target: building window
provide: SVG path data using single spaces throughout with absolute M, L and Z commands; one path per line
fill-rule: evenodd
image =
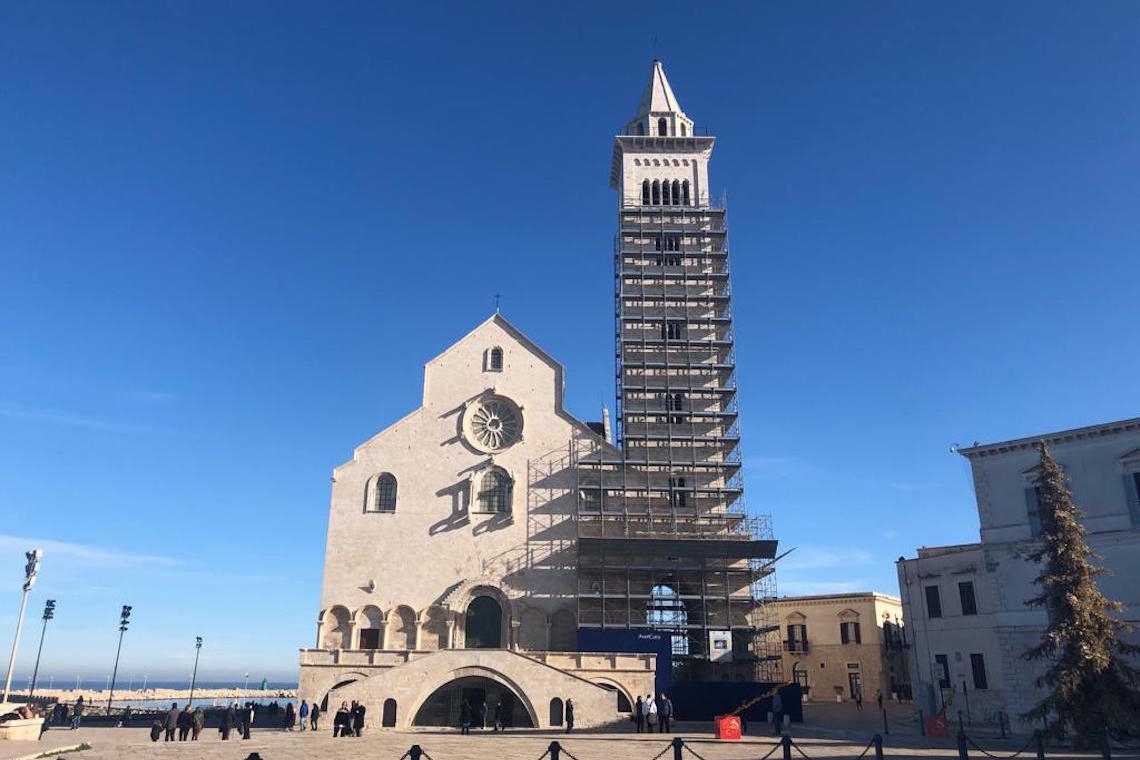
M 365 512 L 394 512 L 396 508 L 397 492 L 397 480 L 391 473 L 381 473 L 373 478 L 369 485 Z
M 682 266 L 682 257 L 679 255 L 665 255 L 662 259 L 662 264 L 665 266 Z
M 662 338 L 666 340 L 682 340 L 684 323 L 680 321 L 668 320 L 662 324 Z
M 690 652 L 687 634 L 687 613 L 684 603 L 680 598 L 678 593 L 671 585 L 657 584 L 651 590 L 651 597 L 647 604 L 647 623 L 652 628 L 672 631 L 672 654 L 677 655 L 686 655 Z
M 583 488 L 579 490 L 580 498 L 579 509 L 582 511 L 599 511 L 601 506 L 601 490 L 597 488 Z
M 950 688 L 950 674 L 948 662 L 948 656 L 943 654 L 935 654 L 935 675 L 940 689 L 946 689 Z
M 651 195 L 650 181 L 647 179 L 642 182 L 642 205 L 650 205 Z
M 687 126 L 683 122 L 680 126 L 680 130 L 681 136 L 687 136 Z
M 939 589 L 938 585 L 924 586 L 927 611 L 928 618 L 942 618 L 942 610 Z
M 963 581 L 958 583 L 959 592 L 961 604 L 962 615 L 977 615 L 977 606 L 973 581 Z
M 690 196 L 690 185 L 688 180 L 684 180 L 682 184 L 682 195 L 683 205 L 687 206 L 691 205 Z
M 651 186 L 652 194 L 652 205 L 656 206 L 661 204 L 661 186 L 659 181 L 655 180 Z
M 658 251 L 679 251 L 681 242 L 679 234 L 663 234 L 655 236 L 655 249 Z
M 970 656 L 972 673 L 974 688 L 983 690 L 988 688 L 988 683 L 986 675 L 984 657 L 982 653 L 971 653 Z
M 1039 507 L 1039 496 L 1037 486 L 1025 487 L 1025 496 L 1028 520 L 1032 537 L 1036 537 L 1041 534 L 1042 528 Z
M 1132 520 L 1133 525 L 1140 525 L 1140 472 L 1129 472 L 1124 475 L 1124 483 L 1128 510 Z
M 478 511 L 482 513 L 511 513 L 513 482 L 505 471 L 497 467 L 488 471 L 482 478 L 477 499 Z
M 861 644 L 861 637 L 860 624 L 856 621 L 844 621 L 840 623 L 841 644 Z
M 808 652 L 808 647 L 806 629 L 806 624 L 787 624 L 787 636 L 786 649 L 790 652 Z
M 666 117 L 661 117 L 658 121 L 658 136 L 668 136 L 668 121 Z
M 670 498 L 672 506 L 682 508 L 687 507 L 687 491 L 684 490 L 686 486 L 686 479 L 683 477 L 673 477 L 669 478 Z
M 499 347 L 495 347 L 491 349 L 489 356 L 489 371 L 502 371 L 503 367 L 503 350 Z
M 672 180 L 672 201 L 673 205 L 681 205 L 682 201 L 681 194 L 681 183 L 677 180 Z

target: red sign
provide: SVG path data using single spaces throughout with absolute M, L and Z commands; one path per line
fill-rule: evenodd
M 741 721 L 739 717 L 735 715 L 726 715 L 715 717 L 716 734 L 716 738 L 720 740 L 741 740 Z

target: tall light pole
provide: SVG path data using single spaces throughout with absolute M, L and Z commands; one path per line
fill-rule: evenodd
M 121 610 L 119 630 L 120 634 L 113 672 L 110 683 L 107 713 L 110 716 L 113 697 L 115 679 L 117 675 L 117 668 L 124 634 L 128 627 L 132 608 L 130 605 L 123 605 Z
M 56 604 L 55 600 L 50 599 L 46 601 L 43 613 L 43 626 L 34 669 L 29 690 L 29 697 L 33 696 L 38 675 L 38 671 L 44 640 L 46 633 L 46 626 L 48 621 L 54 618 L 54 609 Z
M 196 636 L 196 652 L 195 661 L 191 684 L 189 701 L 188 704 L 192 704 L 196 682 L 196 673 L 203 640 L 202 636 Z
M 144 675 L 142 690 L 145 695 L 146 690 L 148 675 L 144 674 Z
M 244 687 L 244 691 L 248 691 L 248 686 L 249 674 L 247 671 L 244 675 L 245 680 Z
M 3 693 L 0 697 L 0 704 L 7 703 L 9 695 L 14 664 L 22 629 L 28 594 L 33 586 L 38 570 L 39 561 L 42 556 L 42 550 L 37 549 L 26 552 L 27 563 L 25 570 L 25 579 L 19 612 L 16 632 L 9 660 Z

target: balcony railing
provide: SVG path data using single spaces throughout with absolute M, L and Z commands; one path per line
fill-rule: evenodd
M 809 643 L 805 640 L 784 640 L 783 645 L 784 651 L 795 653 L 807 653 L 809 650 Z

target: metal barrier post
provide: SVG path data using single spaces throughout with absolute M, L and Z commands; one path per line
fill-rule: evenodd
M 673 756 L 674 760 L 683 760 L 683 751 L 684 743 L 682 738 L 677 737 L 672 740 Z
M 883 732 L 885 734 L 889 734 L 888 718 L 885 706 L 882 710 Z
M 918 720 L 920 729 L 920 733 L 922 736 L 926 736 L 926 731 L 923 711 L 920 708 L 918 711 Z
M 791 750 L 792 744 L 792 738 L 786 734 L 782 736 L 781 741 L 783 752 L 783 760 L 792 760 Z
M 963 732 L 959 732 L 957 740 L 958 756 L 960 760 L 969 760 L 966 736 Z
M 1037 760 L 1045 760 L 1046 756 L 1045 754 L 1044 739 L 1042 731 L 1035 729 L 1034 734 L 1036 741 L 1036 756 Z
M 1004 739 L 1006 736 L 1006 731 L 1004 714 L 1002 711 L 998 711 L 997 717 L 998 717 L 1000 732 L 1000 737 Z
M 560 744 L 556 741 L 552 741 L 548 748 L 549 755 L 552 760 L 560 760 L 560 755 L 561 749 Z
M 421 760 L 422 754 L 423 756 L 423 751 L 419 745 L 412 745 L 409 750 L 408 753 L 410 760 Z
M 962 712 L 963 711 L 959 710 L 957 712 L 958 717 L 959 729 L 959 734 L 964 734 L 964 728 Z
M 1108 726 L 1106 722 L 1104 730 L 1104 736 L 1102 757 L 1106 760 L 1111 760 L 1112 756 L 1110 742 L 1110 735 Z
M 879 734 L 875 734 L 872 739 L 874 744 L 875 760 L 883 760 L 883 737 Z

